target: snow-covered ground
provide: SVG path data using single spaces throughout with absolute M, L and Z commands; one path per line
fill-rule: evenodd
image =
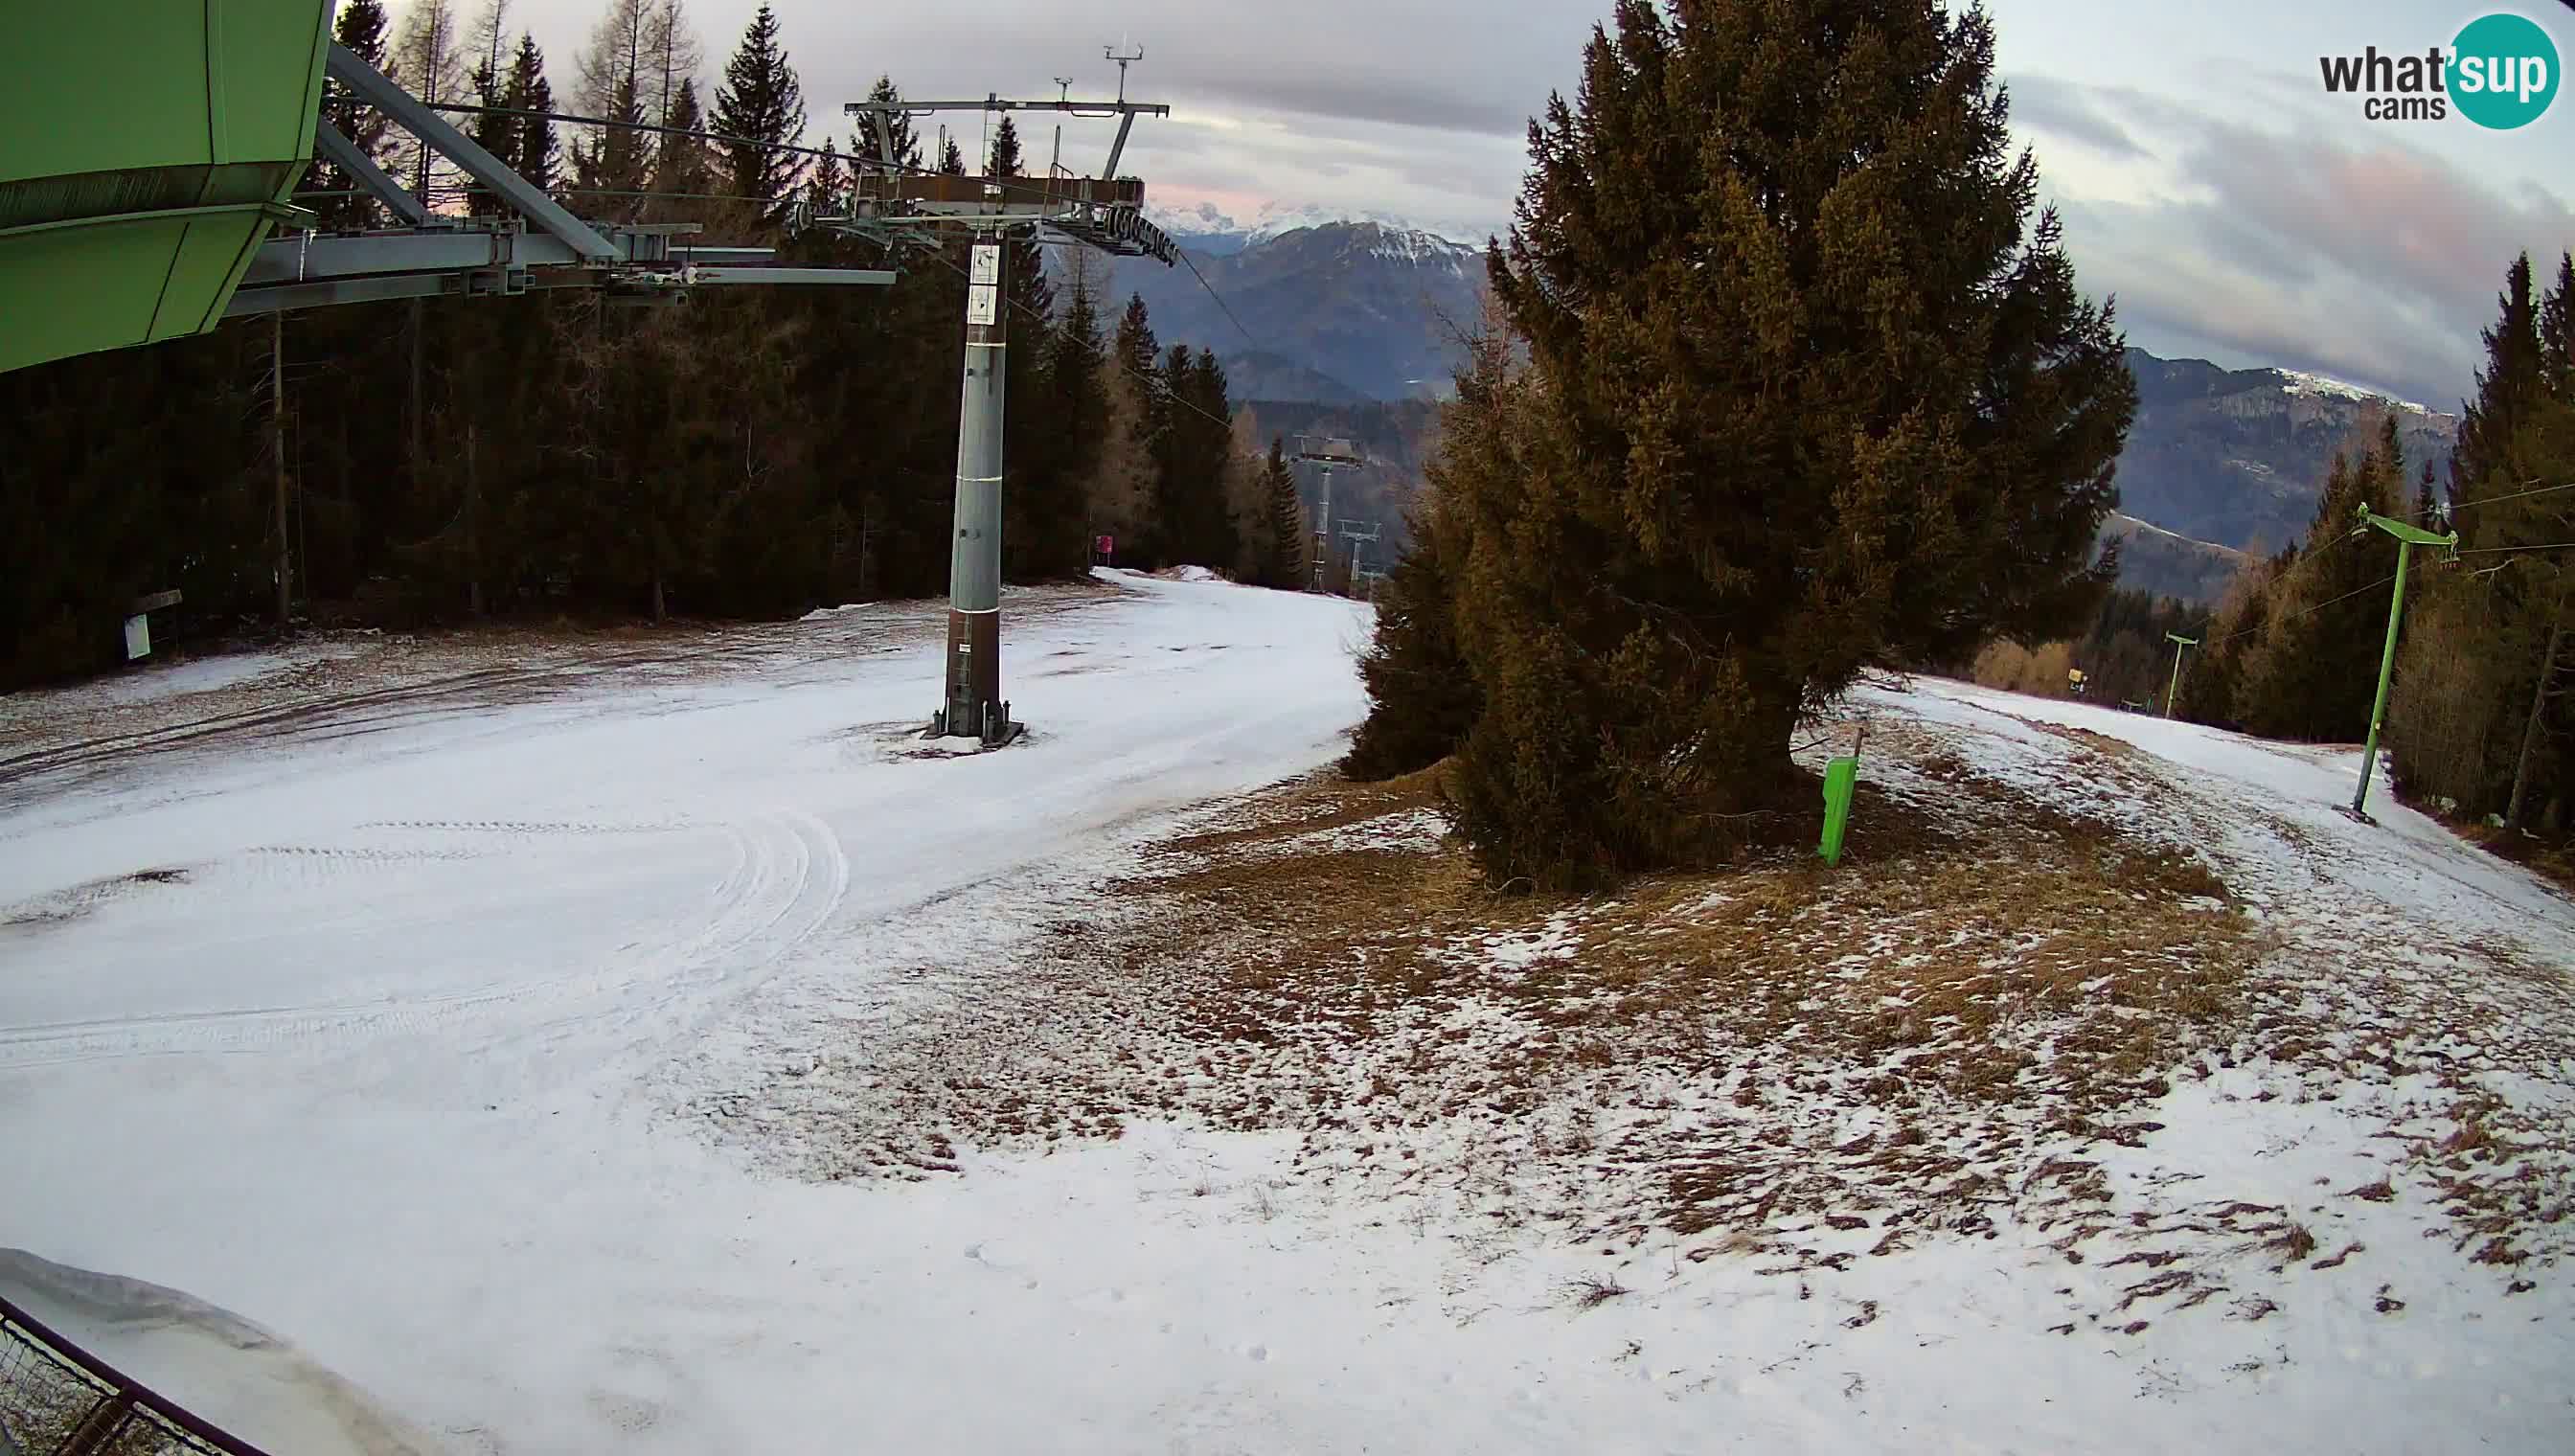
M 1005 682 L 1034 737 L 995 754 L 936 755 L 910 736 L 936 696 L 935 613 L 860 608 L 585 674 L 577 663 L 392 677 L 350 704 L 33 745 L 0 765 L 0 1243 L 152 1285 L 78 1284 L 0 1259 L 0 1291 L 25 1295 L 135 1373 L 284 1451 L 327 1450 L 295 1388 L 375 1409 L 341 1424 L 347 1450 L 1776 1451 L 2563 1450 L 2575 1437 L 2573 1303 L 2544 1236 L 2521 1266 L 2476 1266 L 2432 1230 L 2452 1219 L 2387 1128 L 2455 1129 L 2455 1091 L 2423 1068 L 2437 1054 L 2492 1100 L 2492 1137 L 2567 1128 L 2563 1008 L 2575 926 L 2563 899 L 2388 803 L 2375 830 L 2335 815 L 2352 754 L 2286 749 L 2145 719 L 1926 683 L 1864 691 L 1856 707 L 1954 745 L 1978 772 L 2205 855 L 2253 907 L 2278 961 L 2314 975 L 2311 1038 L 2345 1038 L 2354 1071 L 2213 1062 L 2156 1099 L 2154 1131 L 2089 1155 L 2138 1217 L 2122 1230 L 2045 1227 L 2012 1207 L 1953 1237 L 1808 1220 L 1760 1235 L 1588 1237 L 1498 1219 L 1471 1182 L 1432 1200 L 1309 1175 L 1295 1132 L 1225 1131 L 1190 1113 L 1122 1118 L 1123 1135 L 941 1148 L 907 1176 L 856 1142 L 884 1044 L 1038 971 L 1054 934 L 1117 912 L 1101 887 L 1201 804 L 1328 761 L 1361 707 L 1350 660 L 1365 610 L 1317 599 L 1117 574 L 1115 591 L 1054 598 L 1013 620 Z M 2193 1190 L 2290 1208 L 2349 1276 L 2266 1273 L 2268 1253 L 2236 1250 L 2237 1286 L 2193 1306 L 2135 1292 L 2209 1215 Z M 2461 1175 L 2563 1187 L 2558 1154 L 2536 1147 Z M 1514 967 L 1550 954 L 1571 932 L 1486 945 Z M 1436 827 L 1407 811 L 1377 842 L 1426 851 Z M 2213 1294 L 2225 1254 L 2194 1245 L 2184 1271 Z M 2072 1320 L 2143 1298 L 2134 1331 Z M 1482 1115 L 1417 1132 L 1471 1150 Z M 1043 1055 L 1053 1009 L 1032 997 L 1022 1028 Z M 2377 1172 L 2388 1198 L 2335 1196 Z

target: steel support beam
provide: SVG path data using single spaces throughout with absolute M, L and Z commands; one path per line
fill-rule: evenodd
M 327 70 L 360 100 L 378 109 L 494 191 L 502 200 L 589 261 L 620 262 L 616 248 L 535 186 L 336 40 L 330 46 Z
M 281 283 L 237 289 L 224 312 L 227 319 L 317 307 L 416 298 L 429 298 L 467 294 L 470 272 L 430 272 Z M 589 269 L 532 277 L 528 286 L 532 288 L 596 286 L 598 279 Z
M 352 141 L 327 122 L 321 122 L 316 127 L 316 142 L 329 160 L 358 181 L 368 192 L 394 211 L 404 222 L 415 227 L 426 226 L 432 217 L 425 204 L 387 174 Z
M 1130 102 L 1116 100 L 1075 102 L 1068 99 L 1021 101 L 992 96 L 970 100 L 917 101 L 906 99 L 892 102 L 860 101 L 845 103 L 845 114 L 921 115 L 943 111 L 1050 111 L 1102 118 L 1114 115 L 1170 115 L 1170 104 Z
M 552 239 L 508 236 L 476 228 L 406 233 L 289 236 L 263 244 L 244 273 L 243 286 L 314 282 L 377 275 L 469 270 L 502 266 L 505 262 L 567 264 L 580 261 L 568 248 Z
M 1118 166 L 1132 129 L 1135 113 L 1131 111 L 1121 117 L 1118 131 L 1103 171 L 1103 179 L 1114 181 L 1118 175 Z
M 900 276 L 894 271 L 826 268 L 763 267 L 698 267 L 691 279 L 697 285 L 892 285 Z

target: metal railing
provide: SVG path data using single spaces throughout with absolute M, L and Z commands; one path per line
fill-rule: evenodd
M 230 1435 L 128 1377 L 60 1335 L 5 1298 L 0 1298 L 0 1456 L 266 1456 L 258 1448 Z

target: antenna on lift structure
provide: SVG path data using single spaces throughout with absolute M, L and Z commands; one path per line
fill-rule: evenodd
M 1117 173 L 1136 116 L 1169 116 L 1170 106 L 1126 100 L 1123 64 L 1142 55 L 1123 58 L 1121 92 L 1117 101 L 1071 101 L 1067 81 L 1055 102 L 1009 100 L 995 94 L 973 101 L 864 101 L 845 104 L 845 113 L 871 120 L 882 165 L 854 179 L 847 217 L 817 219 L 818 225 L 891 243 L 936 250 L 944 231 L 964 231 L 973 241 L 968 279 L 945 692 L 930 736 L 973 736 L 994 747 L 1021 735 L 1000 689 L 1000 580 L 1010 239 L 1060 238 L 1116 256 L 1149 257 L 1172 267 L 1179 257 L 1171 239 L 1143 216 L 1144 183 Z M 909 173 L 892 154 L 891 118 L 947 112 L 1052 111 L 1065 116 L 1119 119 L 1116 136 L 1099 176 L 1006 177 Z
M 1061 164 L 1063 127 L 1060 121 L 1054 129 L 1054 145 L 1049 172 L 1050 179 L 1064 174 Z M 1059 104 L 1069 105 L 1069 90 L 1073 78 L 1055 77 L 1060 89 Z
M 1131 63 L 1141 61 L 1146 54 L 1140 45 L 1129 54 L 1127 45 L 1123 42 L 1118 46 L 1104 48 L 1105 59 L 1118 63 L 1120 71 L 1118 101 L 1124 104 L 1128 68 Z

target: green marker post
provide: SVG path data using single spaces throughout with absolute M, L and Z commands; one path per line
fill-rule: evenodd
M 1837 867 L 1841 854 L 1855 787 L 1859 753 L 1865 730 L 1864 726 L 1855 731 L 1852 753 L 1829 760 L 1823 783 L 1825 819 L 1818 853 L 1830 867 Z
M 2401 547 L 2380 671 L 2365 743 L 2363 760 L 2352 806 L 2353 815 L 2366 818 L 2365 803 L 2372 775 L 2392 677 L 2393 660 L 2397 645 L 2411 548 L 2417 545 L 2455 548 L 2459 539 L 2455 532 L 2438 536 L 2401 521 L 2383 517 L 2363 509 L 2360 515 L 2365 526 L 2373 526 L 2396 538 Z

